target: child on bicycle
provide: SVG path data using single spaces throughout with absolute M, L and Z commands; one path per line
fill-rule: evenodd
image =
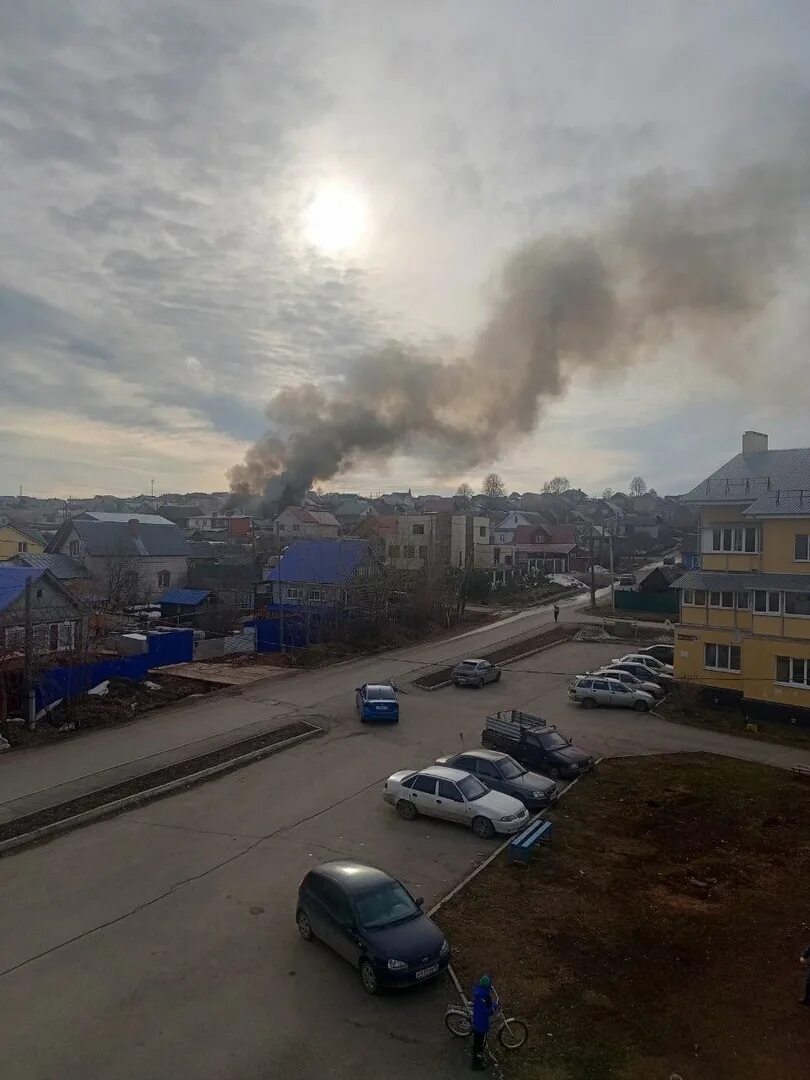
M 472 1029 L 473 1033 L 472 1056 L 472 1069 L 477 1071 L 485 1069 L 484 1053 L 492 1015 L 497 1011 L 498 1005 L 497 997 L 490 976 L 484 974 L 473 988 L 472 997 Z

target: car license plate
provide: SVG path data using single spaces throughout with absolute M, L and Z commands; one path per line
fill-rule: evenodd
M 380 705 L 375 706 L 375 707 L 377 711 L 385 711 L 387 707 L 388 706 Z
M 439 964 L 435 964 L 422 970 L 417 971 L 415 975 L 416 979 L 421 979 L 429 976 L 438 972 L 439 968 Z

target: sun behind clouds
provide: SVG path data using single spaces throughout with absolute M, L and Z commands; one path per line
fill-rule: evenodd
M 366 236 L 368 229 L 368 216 L 366 202 L 359 192 L 346 184 L 338 182 L 324 182 L 316 188 L 304 214 L 304 236 L 308 243 L 326 255 L 349 255 L 357 252 Z

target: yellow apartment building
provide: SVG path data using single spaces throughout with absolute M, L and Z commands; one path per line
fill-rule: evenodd
M 742 699 L 750 716 L 810 717 L 810 448 L 768 450 L 768 435 L 747 430 L 742 437 L 742 451 L 684 496 L 684 501 L 699 507 L 700 569 L 687 572 L 672 585 L 680 592 L 680 621 L 675 634 L 675 675 Z
M 45 540 L 36 530 L 13 524 L 7 519 L 0 517 L 0 561 L 8 560 L 21 553 L 40 554 L 44 552 L 46 544 Z

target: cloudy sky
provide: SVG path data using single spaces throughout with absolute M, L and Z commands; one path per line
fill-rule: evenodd
M 802 127 L 810 98 L 810 7 L 801 0 L 720 2 L 477 0 L 300 0 L 293 2 L 198 0 L 0 0 L 0 491 L 60 494 L 155 491 L 225 489 L 225 472 L 267 428 L 263 405 L 276 391 L 309 380 L 327 388 L 358 360 L 393 338 L 449 356 L 465 348 L 484 319 L 492 276 L 514 248 L 551 230 L 587 231 L 620 202 L 630 183 L 653 174 L 700 186 L 779 153 Z M 361 491 L 403 488 L 443 491 L 496 467 L 512 489 L 535 489 L 559 471 L 587 490 L 623 486 L 639 471 L 660 490 L 684 490 L 736 451 L 743 427 L 767 430 L 776 446 L 808 444 L 806 248 L 800 245 L 760 325 L 752 329 L 737 372 L 675 339 L 616 375 L 574 375 L 564 396 L 549 403 L 533 436 L 513 440 L 507 432 L 492 461 L 466 476 L 422 456 L 358 462 L 340 486 Z

